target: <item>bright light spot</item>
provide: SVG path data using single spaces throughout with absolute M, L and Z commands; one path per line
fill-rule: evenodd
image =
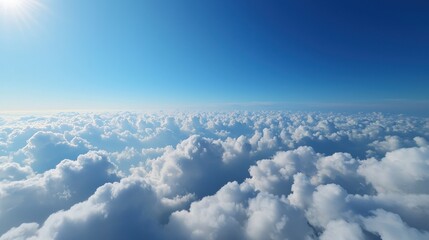
M 4 21 L 5 20 L 14 21 L 20 24 L 27 25 L 35 21 L 34 16 L 39 9 L 43 8 L 43 5 L 37 0 L 0 0 L 0 14 Z
M 25 5 L 24 1 L 26 0 L 0 0 L 0 3 L 1 7 L 7 11 L 19 11 L 19 9 L 23 7 Z

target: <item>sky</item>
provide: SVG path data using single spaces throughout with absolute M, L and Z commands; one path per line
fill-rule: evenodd
M 138 109 L 170 107 L 245 106 L 280 106 L 288 108 L 314 108 L 391 110 L 429 113 L 429 3 L 425 1 L 365 0 L 287 1 L 227 0 L 209 1 L 187 0 L 124 0 L 120 1 L 82 0 L 65 1 L 43 0 L 0 0 L 2 4 L 0 23 L 0 111 L 90 109 Z M 15 8 L 4 8 L 12 1 L 19 2 Z

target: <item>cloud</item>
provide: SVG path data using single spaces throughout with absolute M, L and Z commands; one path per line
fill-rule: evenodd
M 6 233 L 1 236 L 0 235 L 0 240 L 25 240 L 33 236 L 36 232 L 39 226 L 37 223 L 24 223 L 19 226 L 20 227 L 12 228 Z
M 22 166 L 19 164 L 15 162 L 7 162 L 3 163 L 0 163 L 0 179 L 3 181 L 13 181 L 25 179 L 27 177 L 33 174 L 33 173 L 32 169 L 28 166 Z
M 223 178 L 219 178 L 219 174 L 225 171 L 226 167 L 222 159 L 223 152 L 221 146 L 212 142 L 211 140 L 203 138 L 197 135 L 192 135 L 187 139 L 178 144 L 175 149 L 169 149 L 161 156 L 148 162 L 149 170 L 147 176 L 148 179 L 157 189 L 163 195 L 172 197 L 178 195 L 182 195 L 194 192 L 197 196 L 202 197 L 215 192 L 228 181 L 228 175 Z
M 51 215 L 42 225 L 31 239 L 92 239 L 96 238 L 109 239 L 119 239 L 148 238 L 152 239 L 160 237 L 161 232 L 157 223 L 156 218 L 160 216 L 162 208 L 154 192 L 150 187 L 141 182 L 136 179 L 127 178 L 118 183 L 107 184 L 98 189 L 88 200 L 77 204 L 66 211 L 60 211 Z
M 366 185 L 363 177 L 358 175 L 356 171 L 359 165 L 357 160 L 347 153 L 337 153 L 327 156 L 315 152 L 311 147 L 303 146 L 294 150 L 277 152 L 272 159 L 265 159 L 256 162 L 256 165 L 250 167 L 249 171 L 251 178 L 247 181 L 257 189 L 275 194 L 283 194 L 287 195 L 290 193 L 294 175 L 301 172 L 306 174 L 310 178 L 311 184 L 315 185 L 331 183 L 338 183 L 352 193 L 361 193 L 370 190 L 370 186 Z
M 85 141 L 85 140 L 75 137 L 70 141 L 66 140 L 62 134 L 50 132 L 45 132 L 39 131 L 32 136 L 27 142 L 27 144 L 22 150 L 25 155 L 29 158 L 29 161 L 33 169 L 38 172 L 43 172 L 49 169 L 55 168 L 55 167 L 61 160 L 66 159 L 74 159 L 81 154 L 87 152 L 89 149 Z
M 414 228 L 411 228 L 405 223 L 402 220 L 398 215 L 380 209 L 373 211 L 374 215 L 363 220 L 365 228 L 369 231 L 374 233 L 378 235 L 383 239 L 401 240 L 402 239 L 411 239 L 420 240 L 429 239 L 429 232 L 424 231 L 420 231 Z
M 173 213 L 167 226 L 167 229 L 169 233 L 180 239 L 259 239 L 263 238 L 274 239 L 304 239 L 309 238 L 312 234 L 312 230 L 307 224 L 303 213 L 290 205 L 283 199 L 277 196 L 266 193 L 257 193 L 251 187 L 246 184 L 239 184 L 235 182 L 231 182 L 222 187 L 215 195 L 204 198 L 200 201 L 192 203 L 189 211 L 184 210 Z
M 299 147 L 298 149 L 285 152 L 279 152 L 271 159 L 260 160 L 253 166 L 251 166 L 249 170 L 251 177 L 248 181 L 250 184 L 254 185 L 256 189 L 275 194 L 289 194 L 294 174 L 301 171 L 312 174 L 316 171 L 314 163 L 319 157 L 310 147 Z
M 246 227 L 247 239 L 260 239 L 264 238 L 275 239 L 309 239 L 313 234 L 313 230 L 308 225 L 303 213 L 300 211 L 294 208 L 281 198 L 273 195 L 263 193 L 259 193 L 255 198 L 249 200 L 248 214 L 249 216 Z
M 347 207 L 345 201 L 347 194 L 341 187 L 335 184 L 330 184 L 326 185 L 322 185 L 318 186 L 313 194 L 312 199 L 312 203 L 306 212 L 308 221 L 314 226 L 317 227 L 326 228 L 328 224 L 332 221 L 341 219 L 346 208 Z
M 365 177 L 366 180 L 372 184 L 378 193 L 400 193 L 429 194 L 429 188 L 427 187 L 429 183 L 429 147 L 417 147 L 415 148 L 406 148 L 400 149 L 387 153 L 385 157 L 379 161 L 373 158 L 364 161 L 359 167 L 358 172 Z
M 40 223 L 47 217 L 54 212 L 71 206 L 76 203 L 84 200 L 91 196 L 96 189 L 105 183 L 119 180 L 115 173 L 115 167 L 102 153 L 90 152 L 80 156 L 75 161 L 69 160 L 64 160 L 57 165 L 56 168 L 24 180 L 0 182 L 0 222 L 0 232 L 3 232 L 11 227 L 14 227 L 22 223 L 34 221 Z
M 302 209 L 306 209 L 312 202 L 312 195 L 316 187 L 312 185 L 306 175 L 302 173 L 298 173 L 293 176 L 293 183 L 291 187 L 291 194 L 288 195 L 288 199 L 291 205 Z
M 133 239 L 137 238 L 160 239 L 361 239 L 427 238 L 429 223 L 428 161 L 429 119 L 374 113 L 346 114 L 332 113 L 252 112 L 213 113 L 125 113 L 67 113 L 51 115 L 16 117 L 3 117 L 0 127 L 0 239 Z
M 246 211 L 245 201 L 251 193 L 244 187 L 235 182 L 227 184 L 218 191 L 215 195 L 206 197 L 200 201 L 192 203 L 189 211 L 184 210 L 173 213 L 170 218 L 170 221 L 167 227 L 168 232 L 179 239 L 242 239 L 244 236 L 243 221 L 247 218 Z
M 22 225 L 20 227 L 12 229 L 3 235 L 3 239 L 9 239 L 8 236 L 25 236 L 29 239 L 92 239 L 96 238 L 109 239 L 133 239 L 137 238 L 160 239 L 166 236 L 162 229 L 163 219 L 165 215 L 169 216 L 172 212 L 183 207 L 184 203 L 189 202 L 189 195 L 182 198 L 167 199 L 159 197 L 153 187 L 146 183 L 144 179 L 137 175 L 131 175 L 118 182 L 111 183 L 107 183 L 97 189 L 93 195 L 83 202 L 77 203 L 67 210 L 61 210 L 52 214 L 40 225 L 34 223 Z M 31 231 L 26 231 L 29 227 Z
M 358 224 L 354 223 L 349 223 L 343 220 L 336 220 L 338 221 L 333 221 L 329 222 L 326 228 L 326 229 L 320 237 L 320 240 L 329 240 L 333 239 L 344 240 L 363 240 L 366 238 L 365 237 L 362 230 Z

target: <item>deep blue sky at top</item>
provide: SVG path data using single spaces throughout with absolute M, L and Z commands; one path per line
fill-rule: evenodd
M 361 0 L 273 0 L 269 1 L 253 0 L 76 0 L 68 1 L 40 0 L 46 8 L 33 11 L 35 22 L 17 24 L 10 19 L 1 18 L 0 31 L 0 110 L 22 110 L 82 108 L 143 108 L 149 106 L 267 102 L 288 103 L 366 103 L 427 102 L 429 98 L 429 1 Z

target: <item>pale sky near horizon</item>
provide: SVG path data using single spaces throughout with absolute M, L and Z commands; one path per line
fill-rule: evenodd
M 107 2 L 99 0 L 88 1 L 18 0 L 0 0 L 0 111 L 83 109 L 106 109 L 187 108 L 234 108 L 311 109 L 366 110 L 429 113 L 429 3 L 425 1 L 333 1 L 275 1 L 237 0 L 203 1 L 189 0 L 179 1 L 131 0 Z

